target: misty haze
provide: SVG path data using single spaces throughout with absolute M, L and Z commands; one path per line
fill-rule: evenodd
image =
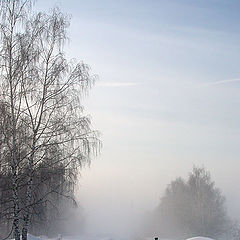
M 240 162 L 240 71 L 239 17 L 240 1 L 236 0 L 118 0 L 78 0 L 0 0 L 0 240 L 215 240 L 240 240 L 240 193 L 238 185 Z

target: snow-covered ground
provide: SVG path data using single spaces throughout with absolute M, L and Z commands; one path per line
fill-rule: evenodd
M 44 236 L 41 236 L 37 237 L 29 234 L 28 237 L 29 240 L 60 240 L 58 239 L 65 240 L 77 240 L 81 239 L 88 240 L 115 240 L 112 238 L 107 238 L 91 237 L 87 236 L 75 237 L 62 237 L 62 239 L 59 235 L 59 237 L 50 239 Z M 210 238 L 204 237 L 202 237 L 198 236 L 200 237 L 195 237 L 187 239 L 185 240 L 215 240 Z M 161 240 L 165 240 L 163 239 L 158 239 Z
M 187 239 L 188 240 L 213 240 L 213 239 L 205 237 L 195 237 Z
M 79 237 L 67 236 L 61 237 L 61 236 L 53 238 L 48 238 L 45 236 L 34 236 L 30 234 L 28 234 L 28 240 L 114 240 L 114 239 L 110 237 L 108 238 L 97 237 L 85 236 L 77 236 Z

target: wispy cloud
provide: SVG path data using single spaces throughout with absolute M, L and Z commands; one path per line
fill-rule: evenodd
M 139 85 L 142 83 L 134 82 L 99 82 L 95 85 L 103 87 L 130 87 Z
M 219 85 L 226 84 L 234 82 L 240 82 L 240 78 L 236 78 L 232 79 L 228 79 L 216 81 L 211 82 L 204 84 L 201 85 L 201 87 L 206 87 L 210 86 Z

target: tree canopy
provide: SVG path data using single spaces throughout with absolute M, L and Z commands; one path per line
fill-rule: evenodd
M 194 167 L 187 180 L 180 178 L 178 178 L 170 183 L 167 187 L 158 207 L 155 211 L 154 215 L 156 216 L 155 221 L 157 221 L 157 227 L 156 231 L 161 235 L 169 237 L 180 237 L 203 236 L 215 238 L 223 234 L 228 226 L 228 219 L 225 204 L 225 199 L 220 190 L 215 185 L 211 178 L 210 173 L 203 168 Z

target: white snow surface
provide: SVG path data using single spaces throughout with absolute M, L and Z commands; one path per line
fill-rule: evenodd
M 84 236 L 83 238 L 81 237 L 62 237 L 61 240 L 77 240 L 81 239 L 90 240 L 113 240 L 113 238 L 108 238 L 88 237 Z M 50 239 L 44 236 L 37 237 L 30 234 L 28 234 L 28 239 L 31 240 L 57 240 L 60 238 L 54 238 Z M 211 238 L 198 236 L 199 237 L 195 237 L 186 239 L 187 240 L 215 240 Z M 158 240 L 162 240 L 164 239 L 160 239 Z
M 204 237 L 202 237 L 198 236 L 200 237 L 195 237 L 187 239 L 185 240 L 213 240 L 215 239 Z
M 53 238 L 49 238 L 45 236 L 34 236 L 30 234 L 28 234 L 28 240 L 114 240 L 114 238 L 109 237 L 105 237 L 89 236 L 83 236 L 85 235 L 80 236 L 76 237 L 78 236 L 72 237 L 74 236 L 63 236 L 59 235 L 58 237 Z

